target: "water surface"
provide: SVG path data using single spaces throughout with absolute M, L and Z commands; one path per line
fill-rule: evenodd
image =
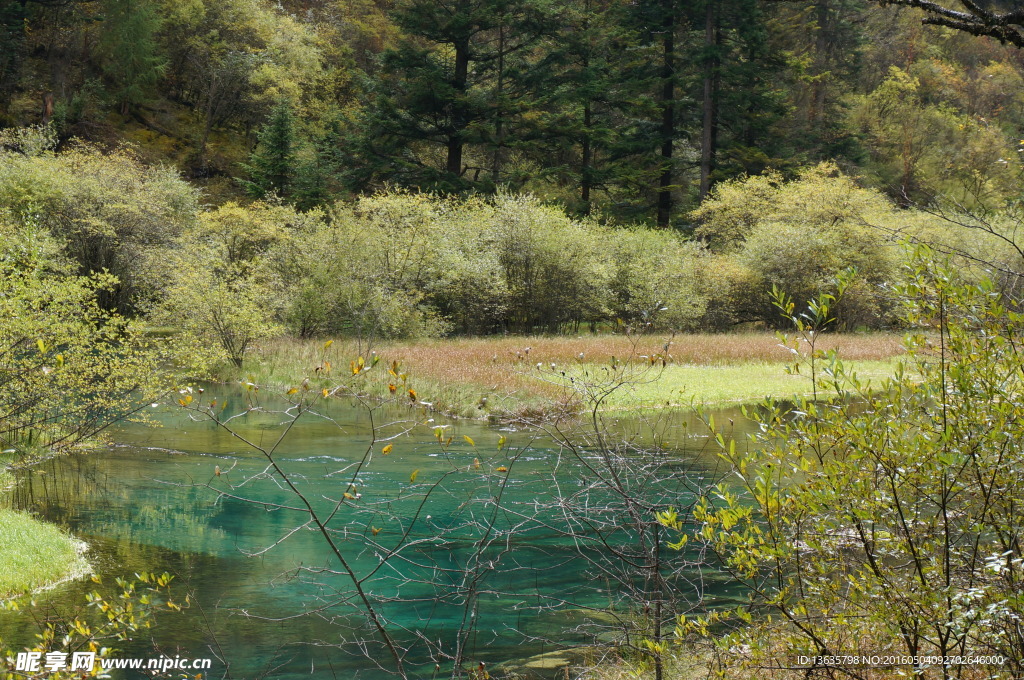
M 696 490 L 722 476 L 693 416 L 621 421 L 613 428 L 646 444 L 656 441 L 670 452 L 648 457 L 637 447 L 613 470 L 586 429 L 568 438 L 580 446 L 568 447 L 542 432 L 468 422 L 446 423 L 416 409 L 371 410 L 336 399 L 320 417 L 304 416 L 288 429 L 292 413 L 274 399 L 262 403 L 271 413 L 253 411 L 231 420 L 232 433 L 212 422 L 185 418 L 180 409 L 152 409 L 161 427 L 127 423 L 110 434 L 115 444 L 97 452 L 54 460 L 23 477 L 14 501 L 87 540 L 96 571 L 108 579 L 143 571 L 174 573 L 176 593 L 191 592 L 193 605 L 180 615 L 162 614 L 154 628 L 123 648 L 123 655 L 153 656 L 152 644 L 172 655 L 216 658 L 210 677 L 257 678 L 388 678 L 371 659 L 393 668 L 347 571 L 351 569 L 393 638 L 406 650 L 404 662 L 419 677 L 445 677 L 459 651 L 466 666 L 507 662 L 569 645 L 621 638 L 622 625 L 650 615 L 652 605 L 635 594 L 652 588 L 651 569 L 627 569 L 613 558 L 617 547 L 633 549 L 648 539 L 629 529 L 621 499 L 601 479 L 620 474 L 619 488 L 647 499 L 652 507 L 686 507 Z M 714 570 L 689 566 L 690 554 L 646 547 L 658 561 L 659 592 L 672 593 L 665 609 L 698 606 L 702 597 L 727 599 L 730 587 Z M 31 642 L 33 628 L 26 614 L 0 617 L 0 636 L 15 646 Z M 244 413 L 245 392 L 220 386 L 195 397 L 201 402 L 230 400 L 224 416 Z M 41 605 L 77 603 L 93 583 L 64 586 L 43 598 Z M 344 564 L 314 525 L 297 530 L 310 517 L 296 510 L 307 501 L 325 522 Z M 720 413 L 717 420 L 739 419 L 739 413 Z

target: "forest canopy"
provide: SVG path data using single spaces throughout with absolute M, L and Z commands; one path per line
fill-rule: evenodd
M 998 3 L 968 5 L 907 0 L 877 3 L 860 0 L 641 2 L 623 4 L 586 0 L 555 4 L 534 0 L 455 0 L 228 2 L 161 0 L 84 2 L 3 0 L 0 9 L 0 126 L 51 123 L 62 148 L 76 138 L 104 145 L 134 144 L 141 161 L 169 165 L 204 188 L 213 202 L 276 196 L 304 211 L 392 187 L 446 194 L 527 193 L 564 206 L 571 216 L 693 230 L 692 212 L 718 183 L 774 171 L 789 179 L 825 160 L 905 206 L 945 198 L 971 210 L 994 210 L 1017 198 L 1024 119 L 1021 57 L 1017 48 L 1022 10 Z

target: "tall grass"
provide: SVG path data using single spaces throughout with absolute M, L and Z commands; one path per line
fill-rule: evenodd
M 637 357 L 663 354 L 669 363 L 664 370 L 641 379 L 634 389 L 621 391 L 607 404 L 611 408 L 670 408 L 696 401 L 710 405 L 756 401 L 767 395 L 784 396 L 807 391 L 806 379 L 785 374 L 783 366 L 792 356 L 771 333 L 742 333 L 628 337 L 623 335 L 560 337 L 503 337 L 436 339 L 376 344 L 374 350 L 381 359 L 380 369 L 397 361 L 420 398 L 436 410 L 463 417 L 484 417 L 534 409 L 546 409 L 569 398 L 561 374 L 592 373 L 614 361 L 643 363 Z M 325 341 L 281 338 L 266 341 L 240 371 L 224 369 L 222 380 L 247 378 L 264 385 L 290 388 L 307 378 L 315 385 L 328 385 L 330 378 L 324 376 L 327 361 L 335 374 L 347 371 L 349 362 L 362 354 L 369 360 L 367 348 L 351 341 L 339 340 L 325 350 Z M 881 334 L 830 334 L 821 336 L 818 349 L 836 349 L 862 373 L 883 377 L 891 371 L 891 359 L 903 352 L 899 335 Z M 387 396 L 389 383 L 396 382 L 382 369 L 366 373 L 362 387 L 368 395 Z

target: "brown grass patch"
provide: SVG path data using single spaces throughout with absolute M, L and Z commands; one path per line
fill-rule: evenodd
M 772 333 L 757 333 L 627 337 L 622 335 L 591 335 L 572 337 L 499 337 L 438 339 L 380 343 L 374 348 L 386 366 L 399 361 L 419 396 L 440 411 L 469 418 L 534 409 L 548 412 L 568 396 L 563 386 L 544 380 L 542 374 L 554 375 L 565 368 L 608 365 L 614 356 L 620 362 L 641 356 L 665 353 L 666 342 L 671 363 L 680 366 L 705 366 L 720 367 L 788 362 L 793 358 Z M 261 350 L 262 359 L 246 368 L 260 384 L 294 384 L 306 377 L 326 358 L 340 371 L 361 353 L 369 360 L 368 351 L 351 341 L 339 340 L 325 353 L 323 341 L 282 338 L 268 341 Z M 824 334 L 819 338 L 818 349 L 839 349 L 843 358 L 851 361 L 884 360 L 903 353 L 900 338 L 892 334 Z M 389 378 L 385 371 L 376 371 L 365 383 L 370 393 L 387 396 Z M 537 363 L 546 370 L 538 373 Z M 549 371 L 553 363 L 558 372 Z

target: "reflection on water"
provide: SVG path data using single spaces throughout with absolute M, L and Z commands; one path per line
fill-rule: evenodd
M 172 412 L 158 414 L 165 426 L 124 425 L 113 436 L 118 444 L 102 451 L 56 459 L 24 475 L 13 502 L 69 529 L 91 545 L 90 557 L 99 573 L 113 577 L 143 571 L 172 572 L 178 592 L 192 590 L 195 605 L 181 615 L 162 615 L 150 638 L 133 641 L 122 653 L 148 656 L 154 641 L 163 651 L 193 657 L 226 656 L 229 666 L 215 662 L 212 677 L 254 678 L 274 667 L 268 678 L 386 678 L 363 653 L 389 665 L 346 570 L 351 568 L 392 633 L 409 651 L 404 662 L 426 679 L 462 646 L 466 664 L 508 661 L 591 640 L 595 631 L 619 618 L 643 616 L 643 604 L 623 602 L 627 590 L 650 573 L 617 574 L 609 555 L 642 538 L 616 526 L 617 501 L 594 479 L 602 474 L 596 452 L 577 457 L 538 433 L 502 431 L 476 423 L 449 423 L 441 434 L 451 447 L 439 448 L 433 422 L 395 438 L 390 456 L 381 455 L 382 442 L 373 443 L 373 430 L 388 418 L 396 422 L 376 435 L 397 435 L 428 415 L 407 411 L 374 412 L 372 426 L 367 411 L 338 401 L 323 418 L 301 418 L 276 450 L 275 459 L 320 515 L 341 556 L 334 555 L 315 525 L 295 531 L 306 519 L 299 500 L 278 475 L 268 474 L 268 459 L 213 423 L 192 421 Z M 622 487 L 649 499 L 652 507 L 686 506 L 696 488 L 719 479 L 715 459 L 692 416 L 675 414 L 654 424 L 631 420 L 615 425 L 621 431 L 654 439 L 673 452 L 632 468 Z M 284 415 L 251 413 L 231 422 L 240 435 L 258 446 L 271 447 L 283 431 Z M 696 602 L 694 573 L 679 568 L 689 556 L 668 550 L 656 552 L 667 587 Z M 0 616 L 0 637 L 15 647 L 31 642 L 33 627 L 25 614 Z M 40 600 L 80 602 L 87 585 L 71 583 Z M 728 597 L 728 586 L 709 571 L 699 579 L 708 596 Z M 724 413 L 720 419 L 742 421 L 738 413 Z M 374 452 L 367 465 L 358 466 L 369 449 Z M 496 443 L 502 435 L 509 441 L 501 452 Z

